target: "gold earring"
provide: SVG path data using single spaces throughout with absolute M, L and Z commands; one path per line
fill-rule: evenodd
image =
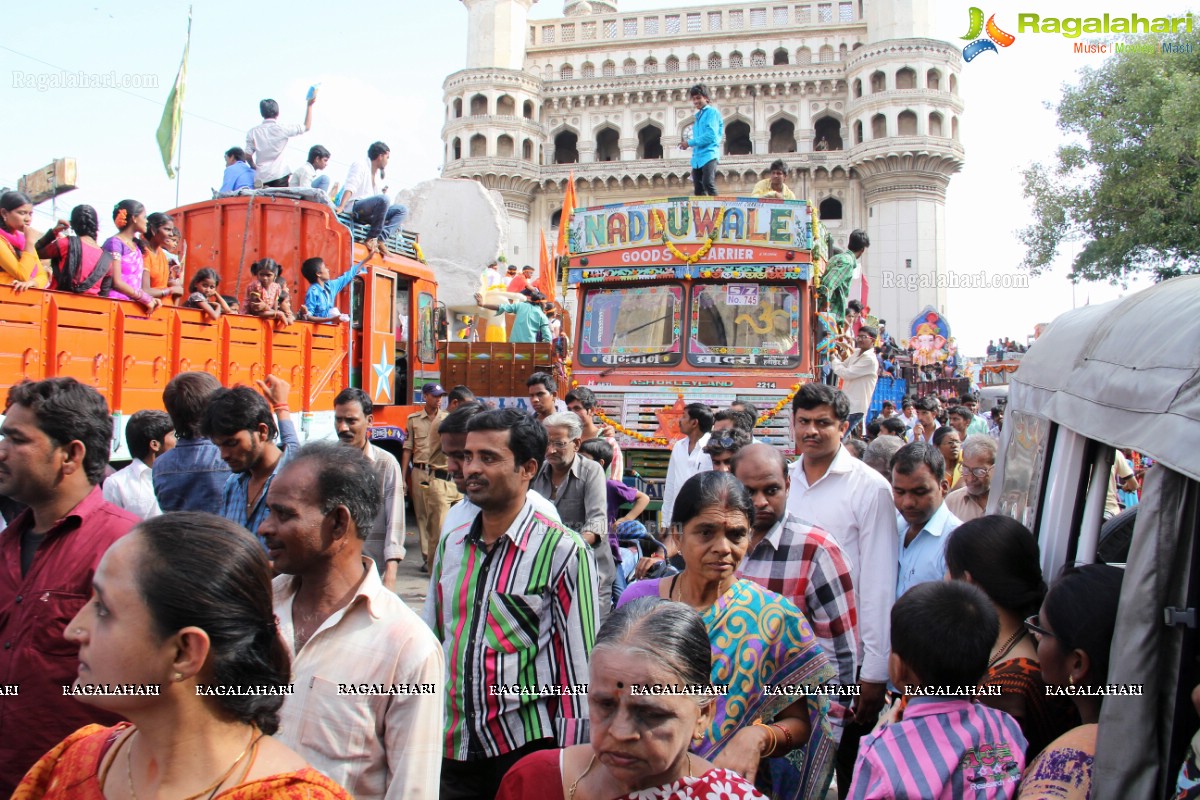
M 1074 679 L 1073 675 L 1069 675 L 1068 678 L 1069 685 L 1074 685 Z
M 175 672 L 172 679 L 176 682 L 182 681 L 184 676 L 179 672 Z

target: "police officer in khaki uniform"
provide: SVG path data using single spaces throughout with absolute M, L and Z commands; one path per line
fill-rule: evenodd
M 437 428 L 448 413 L 441 409 L 441 401 L 446 392 L 440 384 L 428 383 L 421 388 L 425 407 L 407 418 L 407 434 L 401 458 L 401 468 L 405 475 L 411 475 L 411 497 L 416 517 L 421 551 L 425 560 L 423 571 L 427 571 L 437 545 L 444 518 L 451 505 L 462 497 L 451 480 Z

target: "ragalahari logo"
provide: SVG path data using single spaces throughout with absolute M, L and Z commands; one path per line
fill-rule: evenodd
M 994 13 L 984 25 L 984 12 L 979 8 L 972 6 L 969 10 L 970 20 L 970 26 L 966 35 L 960 38 L 967 40 L 975 40 L 963 48 L 963 56 L 965 61 L 969 62 L 982 53 L 987 51 L 998 52 L 996 45 L 1003 47 L 1009 47 L 1015 41 L 1015 37 L 996 26 Z M 979 38 L 981 33 L 986 30 L 987 38 Z

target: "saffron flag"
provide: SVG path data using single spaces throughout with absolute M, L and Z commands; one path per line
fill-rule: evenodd
M 568 234 L 570 219 L 577 202 L 572 171 L 565 191 L 563 205 L 561 210 L 557 243 L 553 253 L 556 263 L 559 258 L 567 256 L 569 252 L 569 238 Z
M 188 54 L 190 46 L 191 7 L 189 9 L 187 36 L 181 64 L 174 84 L 168 96 L 156 137 L 168 177 L 174 179 L 176 174 L 173 162 L 177 154 L 182 128 L 182 108 L 186 78 Z
M 539 272 L 538 276 L 534 283 L 534 288 L 543 293 L 549 301 L 556 297 L 556 265 L 551 257 L 544 234 L 540 233 Z

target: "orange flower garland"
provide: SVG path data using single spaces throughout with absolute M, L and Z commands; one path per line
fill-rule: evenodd
M 721 208 L 713 228 L 709 234 L 705 243 L 690 256 L 682 252 L 669 240 L 664 230 L 661 239 L 673 256 L 689 266 L 694 264 L 707 255 L 718 238 L 720 229 L 725 213 L 725 208 Z

